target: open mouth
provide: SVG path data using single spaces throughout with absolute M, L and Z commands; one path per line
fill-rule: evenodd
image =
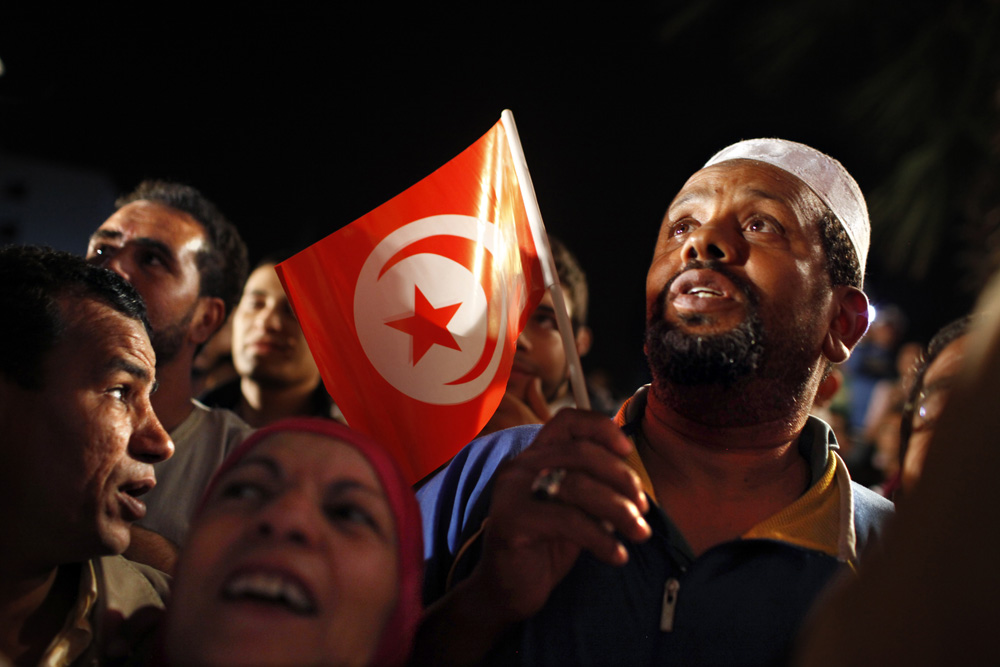
M 146 516 L 146 506 L 144 502 L 139 500 L 139 496 L 143 495 L 153 488 L 154 484 L 149 481 L 143 480 L 126 484 L 119 487 L 119 497 L 121 504 L 124 508 L 125 519 L 132 521 L 140 520 Z
M 683 293 L 685 294 L 694 296 L 700 298 L 716 298 L 723 297 L 724 293 L 721 291 L 713 288 L 702 286 L 694 286 Z
M 289 611 L 297 615 L 308 616 L 317 614 L 316 604 L 309 590 L 295 578 L 283 573 L 254 571 L 238 573 L 230 578 L 223 587 L 222 594 L 223 599 L 231 601 L 244 601 L 272 606 Z

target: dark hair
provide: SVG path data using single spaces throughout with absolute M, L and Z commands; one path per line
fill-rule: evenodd
M 144 302 L 132 286 L 112 271 L 89 264 L 80 256 L 39 246 L 7 246 L 0 249 L 0 312 L 4 313 L 4 326 L 0 327 L 0 373 L 27 389 L 40 389 L 43 358 L 59 341 L 67 328 L 59 301 L 63 299 L 93 299 L 143 324 L 147 333 L 151 335 Z
M 849 285 L 862 290 L 863 284 L 863 274 L 858 259 L 857 253 L 846 231 L 838 219 L 827 207 L 818 222 L 822 244 L 825 252 L 827 269 L 831 282 L 831 286 Z
M 208 242 L 207 248 L 197 254 L 197 263 L 200 276 L 200 295 L 222 298 L 228 315 L 239 301 L 248 272 L 247 249 L 234 225 L 226 219 L 213 203 L 208 200 L 196 189 L 190 186 L 161 180 L 145 180 L 132 192 L 117 199 L 115 204 L 118 209 L 137 201 L 148 201 L 158 203 L 190 215 L 204 228 Z
M 913 386 L 909 396 L 903 408 L 900 429 L 900 436 L 899 459 L 901 466 L 904 461 L 910 438 L 912 434 L 912 424 L 920 394 L 924 387 L 924 378 L 929 367 L 946 347 L 969 332 L 973 319 L 971 315 L 966 315 L 947 324 L 935 334 L 917 362 Z
M 575 331 L 581 326 L 586 326 L 588 306 L 588 288 L 586 276 L 577 259 L 560 240 L 549 234 L 548 238 L 560 284 L 568 291 L 571 304 L 571 322 Z

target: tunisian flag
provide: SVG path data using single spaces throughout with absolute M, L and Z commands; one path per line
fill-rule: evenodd
M 500 403 L 511 369 L 517 336 L 544 293 L 543 276 L 518 182 L 503 119 L 482 138 L 426 178 L 364 216 L 275 267 L 330 393 L 352 427 L 372 436 L 388 448 L 414 483 L 448 460 L 480 431 Z

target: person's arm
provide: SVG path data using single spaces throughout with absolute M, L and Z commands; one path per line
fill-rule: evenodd
M 564 409 L 539 432 L 532 446 L 497 470 L 490 511 L 484 530 L 482 556 L 472 573 L 427 610 L 416 640 L 414 662 L 418 664 L 453 665 L 478 663 L 507 629 L 537 613 L 584 549 L 608 564 L 624 565 L 628 554 L 614 533 L 639 542 L 650 537 L 650 528 L 641 516 L 649 507 L 636 473 L 623 461 L 633 446 L 612 422 L 599 414 Z M 559 468 L 567 471 L 553 499 L 540 499 L 531 488 L 540 475 Z
M 123 555 L 130 560 L 148 565 L 168 574 L 173 575 L 179 552 L 178 546 L 158 533 L 134 524 L 131 528 L 131 542 Z

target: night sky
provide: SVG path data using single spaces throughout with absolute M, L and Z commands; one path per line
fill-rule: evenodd
M 870 137 L 838 108 L 838 91 L 871 69 L 918 18 L 887 3 L 857 19 L 878 27 L 850 37 L 818 9 L 814 19 L 803 23 L 802 36 L 831 47 L 775 79 L 769 50 L 752 47 L 753 8 L 721 3 L 606 3 L 586 13 L 533 6 L 425 8 L 398 13 L 387 4 L 363 10 L 286 10 L 218 17 L 147 10 L 102 16 L 91 13 L 10 16 L 0 22 L 0 55 L 6 70 L 0 81 L 0 155 L 92 170 L 105 176 L 119 193 L 148 176 L 188 181 L 206 193 L 241 229 L 254 258 L 276 248 L 300 248 L 338 229 L 421 179 L 487 132 L 505 107 L 513 110 L 547 228 L 577 253 L 590 278 L 594 347 L 584 366 L 610 370 L 621 391 L 630 391 L 644 373 L 641 349 L 644 279 L 660 219 L 674 193 L 717 149 L 742 138 L 778 136 L 808 143 L 840 159 L 865 189 L 886 162 L 869 159 Z M 868 290 L 876 302 L 899 302 L 912 312 L 911 337 L 926 339 L 936 328 L 972 305 L 972 295 L 955 291 L 956 272 L 947 260 L 936 265 L 929 280 L 918 284 L 889 274 L 870 256 Z M 4 183 L 6 197 L 17 196 L 23 187 Z M 18 240 L 17 220 L 8 223 L 7 238 Z M 708 8 L 685 24 L 683 18 L 703 5 Z

